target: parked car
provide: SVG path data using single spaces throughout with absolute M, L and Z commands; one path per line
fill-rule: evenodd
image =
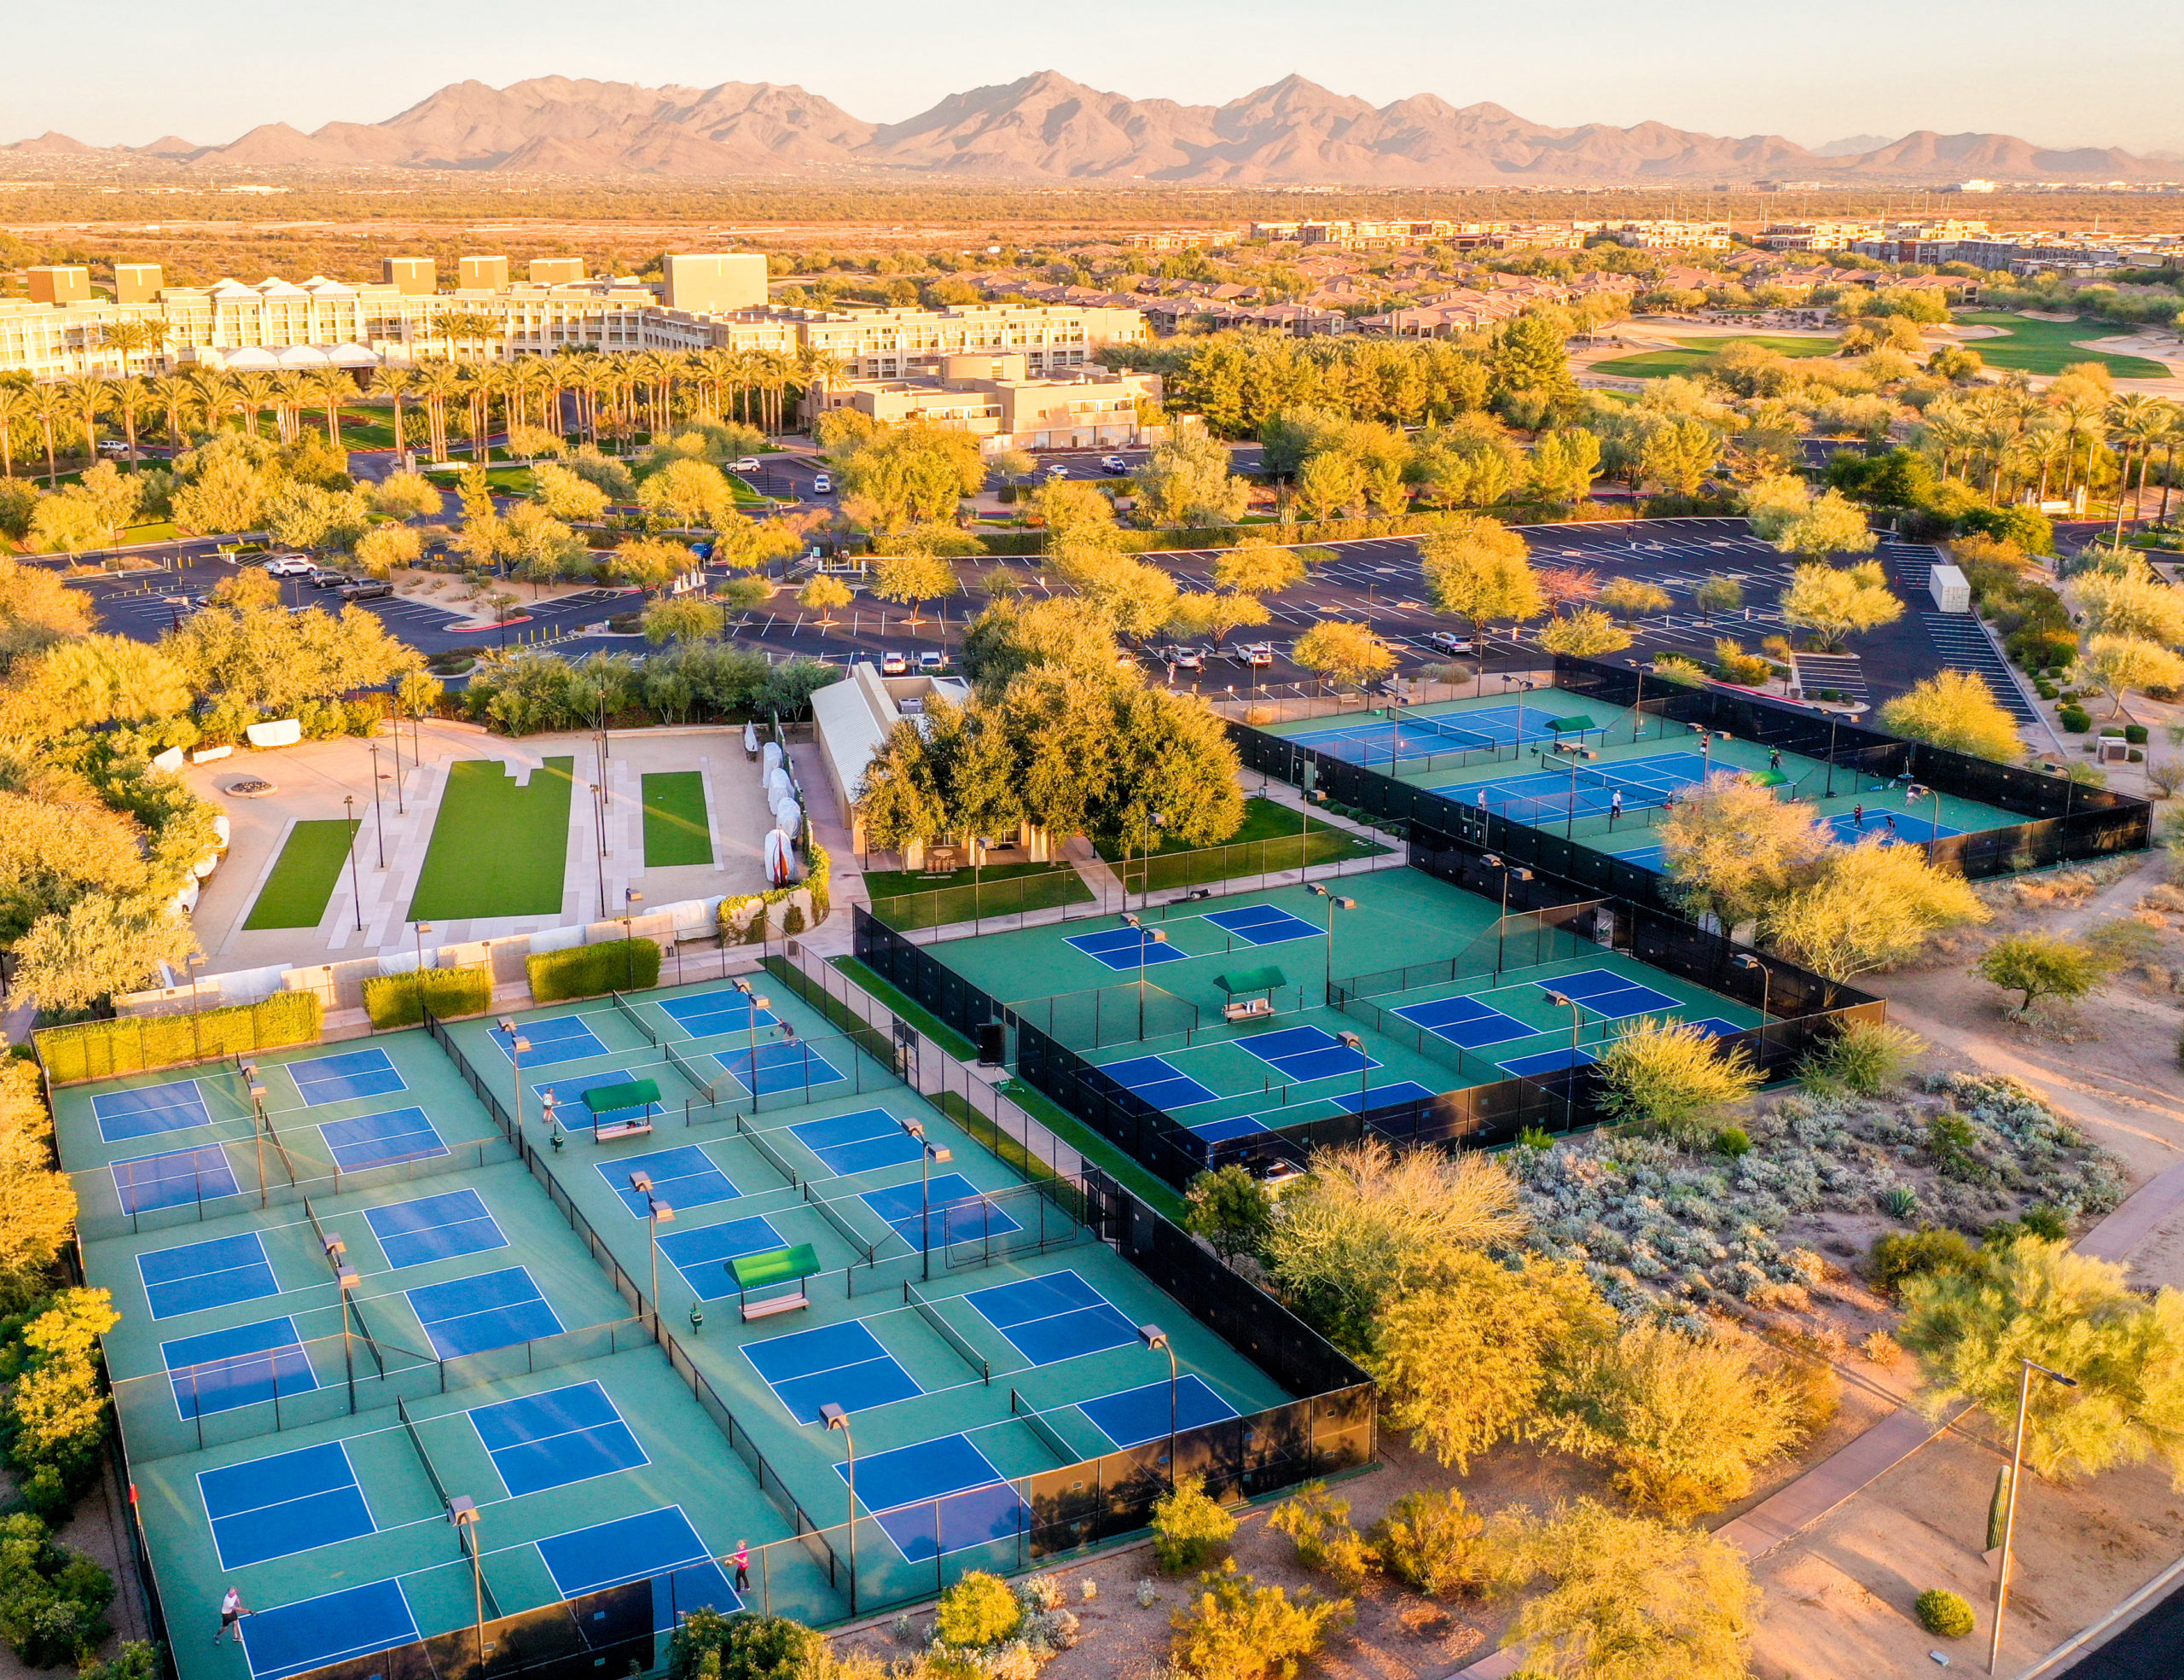
M 1130 469 L 1129 464 L 1124 457 L 1119 455 L 1111 454 L 1101 458 L 1100 464 L 1104 470 L 1113 474 L 1126 474 Z
M 910 667 L 907 654 L 900 651 L 888 651 L 883 654 L 880 664 L 882 675 L 894 676 L 909 674 Z
M 1275 663 L 1274 651 L 1270 644 L 1262 642 L 1247 645 L 1242 651 L 1245 662 L 1248 666 L 1255 668 L 1269 667 Z
M 1460 637 L 1448 631 L 1435 631 L 1428 634 L 1425 638 L 1428 644 L 1438 650 L 1452 654 L 1470 654 L 1477 651 L 1473 639 Z
M 1205 660 L 1204 650 L 1194 648 L 1177 648 L 1172 651 L 1171 663 L 1179 670 L 1197 671 L 1204 669 Z
M 729 470 L 739 474 L 755 473 L 760 470 L 760 462 L 756 456 L 747 456 L 735 459 L 731 464 Z
M 1048 482 L 1055 482 L 1066 479 L 1068 475 L 1068 468 L 1066 464 L 1058 462 L 1051 465 L 1044 471 L 1043 477 Z
M 98 441 L 97 452 L 101 457 L 110 458 L 125 457 L 129 452 L 129 445 L 125 439 L 104 439 Z
M 927 650 L 921 653 L 916 665 L 920 674 L 936 675 L 944 671 L 947 662 L 944 654 L 936 650 Z
M 268 575 L 275 577 L 310 577 L 318 569 L 313 561 L 305 555 L 295 554 L 276 554 L 267 556 L 264 562 L 264 568 Z
M 834 485 L 831 475 L 826 473 L 821 473 L 815 475 L 812 485 L 812 492 L 816 495 L 825 495 L 833 493 Z
M 356 580 L 347 573 L 328 568 L 316 568 L 310 574 L 309 582 L 314 590 L 324 590 L 340 587 Z
M 355 601 L 375 598 L 391 597 L 394 593 L 394 586 L 391 580 L 380 578 L 363 578 L 352 580 L 342 585 L 339 591 L 343 601 Z

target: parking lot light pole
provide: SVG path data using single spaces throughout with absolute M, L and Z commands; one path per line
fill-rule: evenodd
M 1166 943 L 1168 936 L 1165 929 L 1146 929 L 1136 914 L 1124 912 L 1121 919 L 1125 924 L 1140 933 L 1138 987 L 1138 1038 L 1144 1038 L 1147 953 L 1152 943 Z
M 915 1119 L 903 1119 L 897 1122 L 903 1132 L 921 1145 L 921 1281 L 930 1281 L 930 1166 L 936 1162 L 945 1164 L 952 1160 L 952 1153 L 949 1148 L 932 1143 L 927 1138 L 922 1121 Z
M 820 1419 L 827 1431 L 839 1431 L 845 1435 L 848 1497 L 849 1613 L 853 1617 L 857 1614 L 857 1565 L 855 1526 L 857 1503 L 855 1483 L 854 1445 L 846 1411 L 839 1404 L 827 1403 L 820 1407 Z M 938 1540 L 938 1519 L 936 1509 L 936 1543 Z
M 375 818 L 378 855 L 378 869 L 383 871 L 386 867 L 384 843 L 383 809 L 379 784 L 383 778 L 377 764 L 378 744 L 373 741 L 369 747 L 372 768 Z
M 1176 1440 L 1178 1430 L 1178 1410 L 1179 1364 L 1170 1338 L 1158 1325 L 1148 1322 L 1137 1327 L 1137 1337 L 1148 1350 L 1167 1354 L 1170 1368 L 1170 1426 L 1169 1433 L 1169 1460 L 1170 1490 L 1174 1489 L 1176 1480 Z
M 1307 892 L 1327 900 L 1327 920 L 1325 933 L 1325 958 L 1323 975 L 1323 998 L 1332 994 L 1332 953 L 1333 929 L 1336 910 L 1352 910 L 1358 907 L 1355 898 L 1336 896 L 1321 883 L 1307 883 Z
M 2077 1388 L 2078 1381 L 2020 1356 L 2021 1371 L 2007 1505 L 1995 1593 L 1995 1603 L 1988 1664 L 1989 1674 L 1995 1674 L 2012 1574 L 2012 1551 L 2030 1378 L 2034 1371 L 2065 1387 Z

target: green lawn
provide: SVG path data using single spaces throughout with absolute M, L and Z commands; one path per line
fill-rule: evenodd
M 712 864 L 714 860 L 702 776 L 698 770 L 644 774 L 642 782 L 646 866 L 651 868 Z
M 1965 323 L 2006 328 L 2007 336 L 1966 340 L 1966 347 L 1976 351 L 1989 366 L 2042 375 L 2055 375 L 2071 363 L 2092 361 L 2104 364 L 2113 376 L 2129 378 L 2163 378 L 2169 373 L 2165 365 L 2146 358 L 2084 349 L 2086 340 L 2114 335 L 2123 329 L 2096 323 L 2044 321 L 2003 311 L 1976 311 L 1959 313 L 1955 319 Z
M 1094 897 L 1075 869 L 1066 864 L 1025 863 L 990 866 L 975 874 L 968 869 L 929 877 L 913 872 L 871 872 L 864 876 L 874 915 L 897 929 L 913 930 L 1088 901 Z
M 1757 344 L 1792 358 L 1833 355 L 1836 347 L 1832 339 L 1752 335 L 1733 337 L 1694 337 L 1676 339 L 1680 349 L 1646 352 L 1593 363 L 1592 371 L 1620 377 L 1647 378 L 1693 375 L 1704 369 L 1716 353 L 1733 344 Z
M 573 758 L 549 758 L 523 787 L 499 760 L 462 760 L 452 764 L 409 917 L 414 921 L 558 914 L 562 908 Z
M 246 931 L 315 927 L 322 918 L 348 856 L 350 826 L 346 819 L 299 821 L 294 825 L 243 927 Z
M 1376 854 L 1387 848 L 1355 838 L 1346 831 L 1265 798 L 1253 797 L 1246 799 L 1244 822 L 1234 834 L 1216 847 L 1197 847 L 1170 836 L 1153 856 L 1161 858 L 1265 842 L 1270 862 L 1238 854 L 1239 873 L 1254 873 L 1263 868 L 1287 869 L 1299 867 L 1298 848 L 1301 841 L 1304 863 L 1318 863 Z M 1100 855 L 1111 863 L 1121 862 L 1120 850 L 1102 846 Z
M 915 871 L 869 871 L 863 875 L 869 898 L 874 898 L 897 897 L 973 885 L 975 877 L 987 883 L 1050 874 L 1066 875 L 1077 880 L 1075 869 L 1066 863 L 1024 863 L 990 865 L 977 872 L 967 867 L 950 874 L 929 875 Z

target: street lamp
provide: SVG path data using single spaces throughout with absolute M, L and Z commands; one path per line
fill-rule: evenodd
M 1136 914 L 1124 912 L 1121 918 L 1126 925 L 1140 933 L 1138 988 L 1138 1037 L 1141 1041 L 1145 1035 L 1145 1012 L 1147 954 L 1151 944 L 1168 942 L 1165 929 L 1146 929 Z
M 1325 937 L 1325 959 L 1323 978 L 1323 999 L 1332 992 L 1332 954 L 1333 925 L 1337 910 L 1352 910 L 1357 908 L 1357 902 L 1354 898 L 1337 896 L 1321 883 L 1307 883 L 1307 892 L 1327 900 L 1327 921 Z
M 363 926 L 361 916 L 361 894 L 354 849 L 357 825 L 353 795 L 345 795 L 344 800 L 348 829 L 347 843 L 356 931 L 361 933 Z
M 1371 1061 L 1361 1037 L 1356 1032 L 1345 1030 L 1337 1035 L 1339 1041 L 1360 1057 L 1360 1105 L 1359 1113 L 1361 1119 L 1368 1108 L 1368 1083 Z
M 1715 736 L 1714 732 L 1701 725 L 1691 725 L 1692 731 L 1699 737 L 1702 747 L 1703 778 L 1711 776 L 1711 744 Z
M 747 979 L 737 976 L 730 982 L 734 988 L 744 995 L 746 1000 L 749 1050 L 749 1072 L 754 1114 L 758 1110 L 758 1082 L 756 1052 L 757 1049 L 758 1014 L 770 1008 L 770 999 L 758 995 Z
M 1178 1416 L 1179 1366 L 1175 1351 L 1168 1336 L 1158 1325 L 1148 1322 L 1138 1327 L 1136 1334 L 1141 1342 L 1151 1351 L 1166 1353 L 1170 1367 L 1170 1427 L 1169 1433 L 1169 1458 L 1170 1488 L 1174 1489 L 1176 1480 L 1176 1443 Z
M 1510 885 L 1513 879 L 1528 883 L 1534 878 L 1531 870 L 1519 867 L 1513 867 L 1497 854 L 1485 853 L 1481 856 L 1483 863 L 1502 874 L 1501 911 L 1496 924 L 1497 945 L 1496 978 L 1497 985 L 1503 969 L 1503 943 L 1505 937 L 1504 925 L 1507 917 Z
M 930 1216 L 929 1183 L 930 1166 L 936 1162 L 945 1164 L 952 1160 L 952 1152 L 947 1148 L 933 1144 L 927 1138 L 923 1123 L 915 1118 L 898 1119 L 897 1123 L 903 1132 L 920 1144 L 921 1172 L 921 1281 L 930 1281 Z
M 195 952 L 185 957 L 185 966 L 189 975 L 191 991 L 191 1010 L 193 1026 L 193 1045 L 195 1054 L 201 1057 L 201 1043 L 199 1039 L 199 982 L 201 968 L 209 959 L 206 953 Z
M 1989 1659 L 1989 1674 L 1995 1673 L 2012 1573 L 2012 1549 L 2030 1376 L 2035 1371 L 2065 1387 L 2077 1388 L 2078 1381 L 2020 1356 L 2021 1371 L 2009 1484 L 1995 1598 L 1995 1607 Z
M 1583 1006 L 1571 997 L 1560 991 L 1543 988 L 1548 1001 L 1552 1004 L 1569 1008 L 1572 1013 L 1572 1033 L 1570 1067 L 1573 1071 L 1579 1064 L 1579 1047 L 1583 1022 Z
M 385 778 L 378 770 L 377 762 L 378 745 L 374 741 L 369 747 L 372 767 L 375 833 L 378 852 L 378 869 L 385 870 L 383 813 L 379 782 Z
M 1771 968 L 1756 956 L 1747 952 L 1736 955 L 1733 960 L 1734 966 L 1748 970 L 1756 970 L 1761 977 L 1763 991 L 1760 1027 L 1763 1052 L 1765 1046 L 1768 1029 L 1771 1021 L 1769 1003 L 1771 988 Z
M 828 1432 L 839 1431 L 845 1434 L 848 1503 L 849 1607 L 852 1618 L 857 1611 L 857 1568 L 855 1526 L 857 1503 L 855 1485 L 854 1445 L 847 1412 L 839 1404 L 827 1403 L 820 1407 L 820 1418 Z M 938 1514 L 936 1507 L 936 1544 L 938 1541 Z
M 434 931 L 433 925 L 421 921 L 413 924 L 416 956 L 417 968 L 421 997 L 422 976 L 424 970 L 421 945 L 423 936 Z
M 499 1029 L 508 1038 L 514 1071 L 512 1074 L 515 1124 L 520 1131 L 522 1121 L 523 1107 L 521 1099 L 520 1055 L 530 1051 L 532 1047 L 527 1038 L 519 1033 L 514 1018 L 502 1017 L 497 1023 Z M 421 1007 L 422 1003 L 422 980 L 421 972 L 419 980 Z
M 593 782 L 588 785 L 595 813 L 595 865 L 597 875 L 598 900 L 602 916 L 606 902 L 604 882 L 603 863 L 607 855 L 605 829 L 600 783 Z
M 480 1517 L 473 1497 L 459 1493 L 448 1497 L 448 1520 L 457 1527 L 459 1541 L 468 1555 L 473 1567 L 474 1612 L 479 1665 L 482 1671 L 485 1660 L 485 1646 L 483 1635 L 482 1566 L 475 1529 Z
M 671 1206 L 653 1194 L 653 1184 L 649 1174 L 641 1170 L 632 1170 L 628 1176 L 631 1189 L 646 1198 L 653 1322 L 656 1338 L 659 1333 L 657 1232 L 660 1224 L 673 1222 L 674 1212 Z
M 635 906 L 642 903 L 644 898 L 642 892 L 633 888 L 625 889 L 624 911 L 620 919 L 624 930 L 625 949 L 627 984 L 624 990 L 634 991 L 634 944 L 630 931 Z
M 1639 741 L 1642 721 L 1643 677 L 1648 666 L 1635 658 L 1624 660 L 1636 673 L 1636 695 L 1633 706 L 1633 744 Z

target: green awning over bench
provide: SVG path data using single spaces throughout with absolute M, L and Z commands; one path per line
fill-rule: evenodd
M 1771 788 L 1785 785 L 1790 781 L 1785 773 L 1777 770 L 1769 769 L 1760 770 L 1745 772 L 1747 778 L 1760 786 Z
M 816 1275 L 820 1270 L 814 1249 L 810 1244 L 800 1244 L 740 1257 L 729 1262 L 729 1268 L 740 1288 L 747 1289 L 772 1284 L 800 1280 Z
M 646 1107 L 660 1102 L 660 1090 L 655 1079 L 645 1078 L 620 1084 L 592 1088 L 583 1094 L 583 1101 L 594 1116 Z
M 1243 970 L 1217 977 L 1215 985 L 1230 997 L 1244 993 L 1269 991 L 1285 986 L 1287 983 L 1283 971 L 1277 966 L 1268 965 Z
M 1556 734 L 1594 732 L 1600 729 L 1588 714 L 1573 714 L 1569 716 L 1548 719 L 1548 728 Z

